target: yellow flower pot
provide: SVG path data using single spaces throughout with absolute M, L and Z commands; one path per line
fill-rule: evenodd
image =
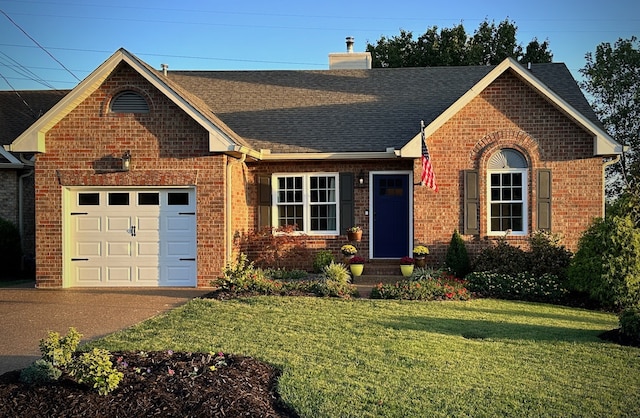
M 362 275 L 364 267 L 364 264 L 350 264 L 350 270 L 353 276 L 356 277 Z
M 408 264 L 410 265 L 400 265 L 401 270 L 402 274 L 404 277 L 408 277 L 412 275 L 414 269 L 414 265 L 412 264 Z

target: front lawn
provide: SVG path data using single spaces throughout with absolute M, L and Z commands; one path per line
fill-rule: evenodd
M 616 315 L 542 304 L 484 299 L 467 302 L 422 302 L 379 300 L 344 300 L 304 297 L 254 297 L 227 301 L 196 299 L 182 307 L 121 332 L 110 335 L 91 344 L 114 351 L 161 350 L 232 353 L 254 357 L 283 369 L 278 388 L 283 399 L 303 417 L 496 416 L 532 417 L 587 416 L 640 416 L 640 348 L 620 346 L 600 340 L 597 335 L 618 326 Z

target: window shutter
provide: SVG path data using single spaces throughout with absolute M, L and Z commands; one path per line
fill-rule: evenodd
M 350 172 L 345 172 L 339 174 L 340 192 L 340 199 L 339 203 L 340 207 L 340 220 L 339 231 L 341 234 L 346 233 L 346 229 L 354 225 L 355 220 L 354 203 L 354 174 Z
M 259 220 L 259 228 L 271 226 L 271 205 L 272 207 L 271 199 L 272 195 L 271 182 L 271 176 L 257 176 L 258 184 L 258 192 L 259 196 L 258 201 L 259 214 L 258 212 Z
M 539 169 L 537 177 L 537 229 L 541 230 L 550 231 L 551 229 L 551 189 L 552 185 L 551 170 L 547 169 Z
M 479 235 L 479 195 L 478 170 L 464 170 L 464 234 L 471 235 Z

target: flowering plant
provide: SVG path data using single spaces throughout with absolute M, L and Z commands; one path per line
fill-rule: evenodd
M 415 255 L 425 255 L 429 254 L 429 251 L 427 247 L 425 246 L 420 245 L 415 247 L 414 246 L 413 253 Z
M 414 259 L 410 257 L 406 256 L 401 258 L 400 263 L 402 265 L 410 265 L 414 263 Z
M 362 231 L 362 229 L 358 226 L 353 226 L 349 228 L 348 227 L 347 232 L 354 233 Z
M 341 247 L 341 252 L 345 255 L 354 255 L 357 253 L 357 249 L 353 245 L 349 244 L 346 244 Z
M 364 264 L 365 260 L 363 257 L 357 256 L 355 256 L 349 260 L 349 263 L 352 264 Z

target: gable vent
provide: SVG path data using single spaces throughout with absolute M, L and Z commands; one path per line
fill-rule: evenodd
M 111 103 L 111 112 L 118 113 L 149 113 L 149 107 L 147 102 L 142 95 L 134 91 L 124 91 L 114 97 Z
M 523 155 L 519 152 L 513 149 L 503 149 L 493 154 L 488 163 L 488 169 L 514 169 L 527 168 L 528 166 L 526 160 Z

